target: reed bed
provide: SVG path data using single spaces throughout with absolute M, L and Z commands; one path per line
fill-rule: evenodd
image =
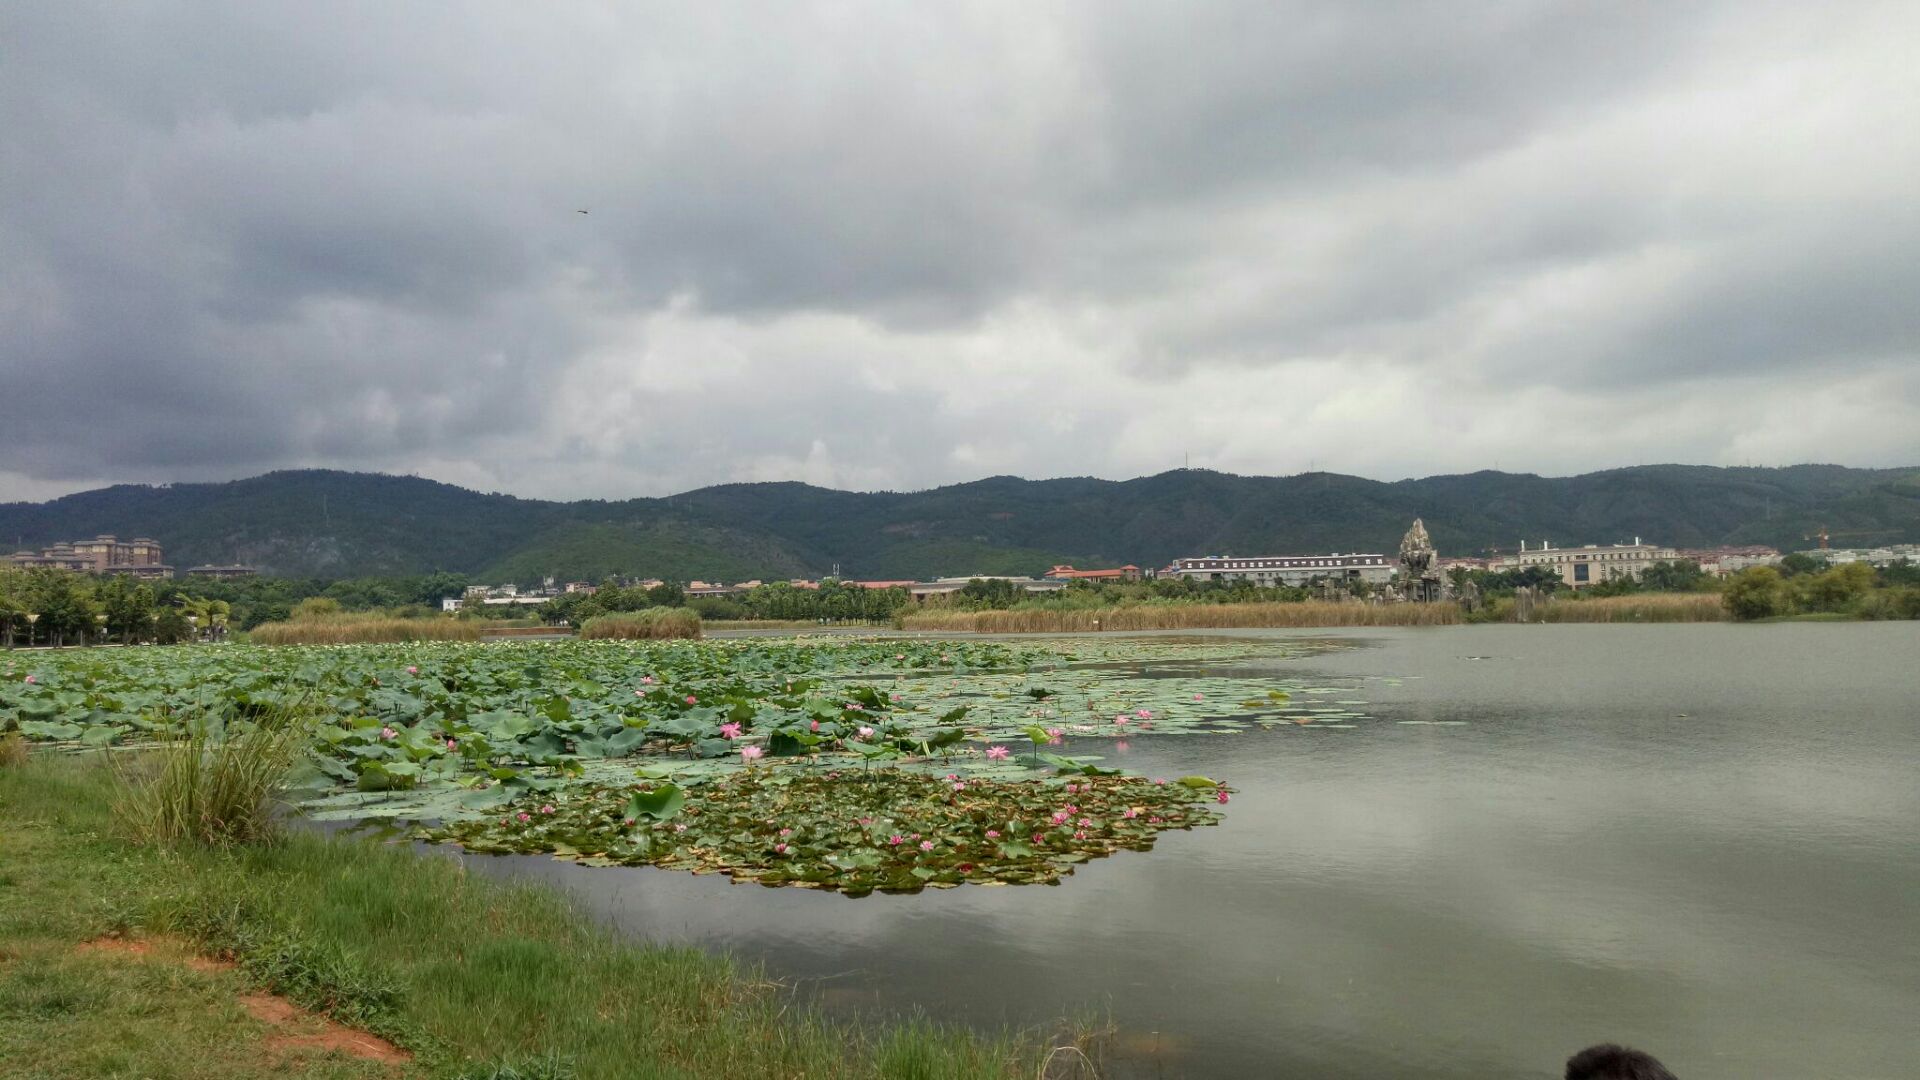
M 1633 622 L 1688 623 L 1726 621 L 1729 616 L 1719 593 L 1654 593 L 1600 598 L 1556 599 L 1535 608 L 1533 621 L 1551 623 L 1600 623 Z
M 483 627 L 473 621 L 442 617 L 402 618 L 375 612 L 339 613 L 299 618 L 284 622 L 262 624 L 250 631 L 249 640 L 257 644 L 278 645 L 389 643 L 419 641 L 474 641 L 480 638 Z
M 121 788 L 114 810 L 123 827 L 137 840 L 168 845 L 183 843 L 221 844 L 254 842 L 274 834 L 274 804 L 293 763 L 309 740 L 310 718 L 294 707 L 257 715 L 249 723 L 218 715 L 199 716 L 187 722 L 185 733 L 120 769 Z
M 580 628 L 579 637 L 583 639 L 640 640 L 671 639 L 696 639 L 702 637 L 702 622 L 698 614 L 689 609 L 656 607 L 634 612 L 611 613 L 588 619 Z
M 996 633 L 1034 633 L 1229 628 L 1308 628 L 1313 627 L 1454 625 L 1463 621 L 1460 609 L 1453 603 L 1415 604 L 1376 604 L 1309 601 L 1229 604 L 1158 604 L 1076 610 L 1024 609 L 978 611 L 929 611 L 905 613 L 899 620 L 900 628 L 909 630 Z
M 18 732 L 11 732 L 0 736 L 0 769 L 24 764 L 29 755 L 28 745 L 24 737 Z

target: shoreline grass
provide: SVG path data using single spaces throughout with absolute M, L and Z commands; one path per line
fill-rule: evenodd
M 1451 603 L 1419 604 L 1378 604 L 1308 601 L 1224 604 L 1151 604 L 1071 610 L 1038 608 L 976 611 L 917 611 L 904 614 L 897 620 L 900 629 L 939 632 L 1031 633 L 1233 628 L 1306 628 L 1455 625 L 1464 621 L 1459 607 Z
M 654 607 L 632 612 L 610 613 L 587 619 L 580 627 L 578 637 L 584 640 L 636 640 L 697 639 L 702 636 L 702 620 L 697 613 L 685 608 Z
M 246 1080 L 269 1076 L 506 1077 L 842 1077 L 923 1080 L 1068 1076 L 1069 1054 L 1046 1071 L 1047 1046 L 1036 1038 L 988 1037 L 920 1020 L 884 1025 L 842 1023 L 800 1006 L 750 968 L 696 949 L 637 944 L 619 938 L 546 887 L 494 882 L 469 874 L 459 861 L 365 840 L 294 831 L 269 842 L 221 846 L 139 844 L 117 833 L 111 807 L 117 790 L 112 769 L 92 756 L 42 755 L 0 773 L 0 874 L 0 1059 L 29 1076 L 131 1075 Z M 308 1008 L 385 1036 L 416 1054 L 400 1066 L 275 1057 L 235 999 L 241 991 L 264 987 Z M 175 938 L 238 964 L 229 972 L 117 960 L 79 946 L 112 933 Z
M 249 641 L 256 644 L 283 645 L 394 643 L 416 641 L 475 641 L 482 636 L 483 627 L 475 621 L 440 617 L 406 618 L 375 612 L 336 612 L 297 618 L 283 622 L 266 623 L 249 630 Z
M 1597 598 L 1555 599 L 1534 609 L 1532 621 L 1548 623 L 1613 623 L 1618 622 L 1675 623 L 1724 622 L 1730 618 L 1720 594 L 1716 593 L 1649 593 Z

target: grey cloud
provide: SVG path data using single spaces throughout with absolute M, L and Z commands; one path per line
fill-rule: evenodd
M 1858 179 L 1920 167 L 1920 147 L 1894 130 L 1863 150 L 1876 109 L 1895 119 L 1920 79 L 1872 53 L 1915 22 L 1898 4 L 1808 13 L 1788 4 L 1486 6 L 1333 4 L 852 6 L 190 4 L 168 9 L 69 3 L 0 12 L 0 246 L 6 257 L 0 300 L 0 484 L 227 475 L 285 464 L 434 469 L 452 479 L 611 496 L 739 477 L 918 486 L 984 471 L 1126 473 L 1211 430 L 1205 387 L 1217 372 L 1249 372 L 1313 416 L 1345 416 L 1338 385 L 1286 374 L 1337 357 L 1363 358 L 1395 385 L 1520 386 L 1572 396 L 1604 416 L 1626 382 L 1738 380 L 1766 400 L 1793 394 L 1809 365 L 1865 380 L 1920 351 L 1913 305 L 1920 226 L 1895 188 Z M 1776 134 L 1726 100 L 1698 146 L 1677 135 L 1711 97 L 1778 68 L 1831 95 L 1848 131 L 1828 136 L 1817 112 Z M 1796 139 L 1837 166 L 1779 176 Z M 1675 440 L 1667 456 L 1715 460 L 1730 443 Z M 1507 444 L 1506 467 L 1553 469 L 1534 444 Z M 1237 467 L 1281 471 L 1306 464 L 1278 448 Z M 1741 445 L 1800 445 L 1791 431 L 1744 432 Z M 1367 463 L 1381 472 L 1420 472 L 1411 452 Z M 823 332 L 812 318 L 851 319 L 862 333 Z M 1498 454 L 1497 432 L 1465 441 Z

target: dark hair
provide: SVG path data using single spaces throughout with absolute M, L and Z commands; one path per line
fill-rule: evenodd
M 1676 1080 L 1673 1074 L 1649 1054 L 1614 1044 L 1601 1044 L 1582 1050 L 1566 1062 L 1565 1080 Z

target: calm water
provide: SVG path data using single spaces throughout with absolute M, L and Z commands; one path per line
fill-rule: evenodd
M 1592 1041 L 1620 1040 L 1654 1051 L 1685 1080 L 1764 1077 L 1909 1078 L 1920 1074 L 1920 624 L 1787 625 L 1481 627 L 1340 633 L 1352 649 L 1235 672 L 1304 675 L 1353 686 L 1370 704 L 1358 729 L 1132 739 L 1127 765 L 1154 774 L 1210 773 L 1240 790 L 1222 827 L 1167 835 L 1154 851 L 1091 863 L 1059 887 L 975 888 L 859 900 L 651 870 L 587 869 L 540 859 L 475 859 L 487 871 L 553 879 L 622 929 L 649 939 L 700 944 L 761 962 L 834 1009 L 909 1011 L 994 1026 L 1043 1024 L 1070 1012 L 1099 1010 L 1121 1028 L 1111 1076 L 1405 1078 L 1557 1077 L 1565 1056 Z

